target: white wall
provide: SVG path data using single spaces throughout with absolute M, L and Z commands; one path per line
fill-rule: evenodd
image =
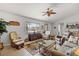
M 43 23 L 45 22 L 38 21 L 34 19 L 26 18 L 26 17 L 14 14 L 2 11 L 0 11 L 0 18 L 2 18 L 6 21 L 16 21 L 20 22 L 20 26 L 7 26 L 8 33 L 4 33 L 1 38 L 2 42 L 3 40 L 4 45 L 6 45 L 10 44 L 9 35 L 9 34 L 11 31 L 15 31 L 18 32 L 18 33 L 22 39 L 28 38 L 27 37 L 28 33 L 26 29 L 27 27 L 26 26 L 27 22 L 34 22 Z
M 75 23 L 73 24 L 78 23 L 79 25 L 79 13 L 78 15 L 74 15 L 65 19 L 60 20 L 51 25 L 52 27 L 51 32 L 57 35 L 58 33 L 58 26 L 60 23 L 62 28 L 61 29 L 61 34 L 63 34 L 63 32 L 67 30 L 66 25 L 68 24 Z M 53 28 L 56 27 L 56 29 Z
M 9 37 L 9 33 L 12 31 L 14 31 L 19 32 L 17 33 L 21 35 L 19 36 L 23 39 L 25 39 L 27 32 L 25 26 L 26 28 L 26 26 L 25 22 L 24 17 L 17 15 L 16 15 L 9 13 L 1 11 L 0 12 L 0 18 L 2 18 L 6 21 L 16 21 L 20 22 L 20 26 L 7 26 L 8 33 L 4 33 L 1 38 L 2 42 L 3 40 L 4 45 L 6 45 L 10 43 Z

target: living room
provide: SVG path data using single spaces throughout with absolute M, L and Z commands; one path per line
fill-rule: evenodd
M 0 8 L 1 6 L 0 11 L 0 55 L 3 56 L 79 56 L 79 37 L 78 39 L 79 35 L 78 36 L 79 32 L 79 29 L 78 31 L 79 26 L 78 21 L 79 23 L 78 17 L 79 19 L 79 14 L 78 9 L 79 11 L 79 4 L 77 3 L 28 3 L 30 4 L 26 3 L 3 3 L 1 4 L 0 2 Z

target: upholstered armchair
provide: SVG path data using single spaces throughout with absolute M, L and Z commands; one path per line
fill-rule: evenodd
M 10 32 L 9 36 L 10 38 L 11 43 L 11 47 L 18 49 L 23 48 L 24 44 L 24 42 L 19 36 L 18 38 L 18 34 L 14 31 L 15 32 Z

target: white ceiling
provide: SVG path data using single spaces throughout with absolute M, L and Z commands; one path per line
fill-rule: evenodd
M 21 15 L 32 18 L 36 18 L 34 19 L 45 21 L 52 22 L 52 23 L 58 20 L 60 20 L 73 15 L 78 14 L 79 14 L 79 10 L 78 12 L 79 8 L 79 4 L 75 3 L 77 4 L 73 3 L 74 4 L 68 3 L 70 4 L 67 3 L 63 4 L 65 3 L 61 4 L 63 3 L 0 3 L 0 10 L 2 10 L 13 13 Z M 56 14 L 49 17 L 47 16 L 42 16 L 42 12 L 46 10 L 49 6 L 50 7 L 54 9 L 55 12 L 56 10 Z

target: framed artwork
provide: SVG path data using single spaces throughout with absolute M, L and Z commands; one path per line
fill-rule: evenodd
M 68 24 L 67 23 L 66 28 L 71 29 L 79 29 L 79 24 Z
M 16 21 L 9 21 L 9 25 L 16 26 L 20 26 L 20 23 Z

